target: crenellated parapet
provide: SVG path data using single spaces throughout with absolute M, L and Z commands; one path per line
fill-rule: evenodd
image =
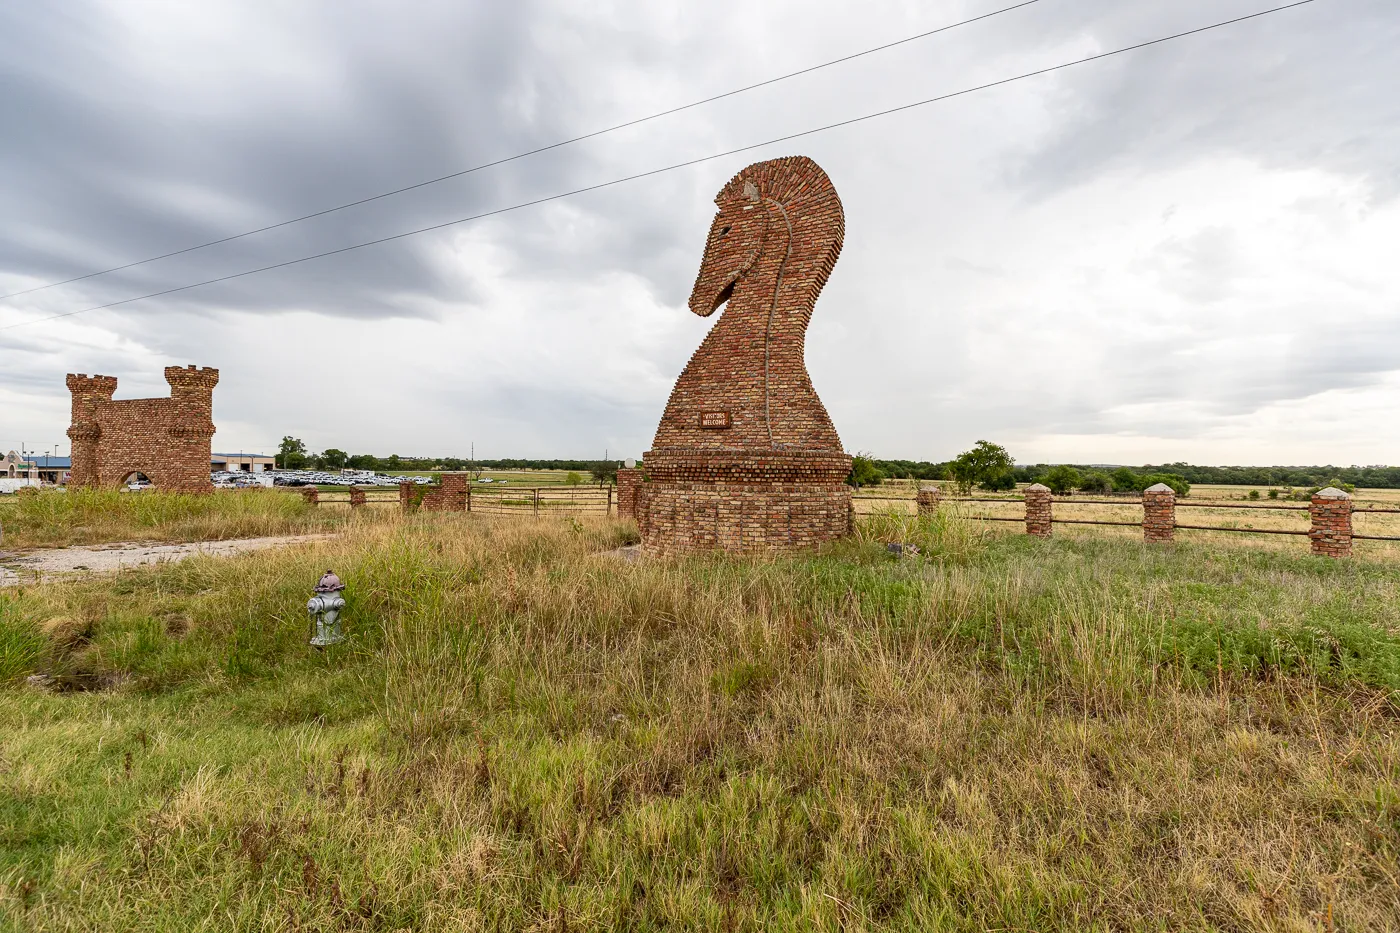
M 203 392 L 211 394 L 219 379 L 219 370 L 209 367 L 197 368 L 192 364 L 184 368 L 176 366 L 166 367 L 164 371 L 165 379 L 174 391 Z
M 111 400 L 116 390 L 118 382 L 116 377 L 102 375 L 70 374 L 66 375 L 66 386 L 75 398 L 98 398 Z

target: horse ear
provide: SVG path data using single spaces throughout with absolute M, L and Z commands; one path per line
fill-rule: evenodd
M 755 184 L 749 180 L 745 180 L 744 185 L 743 194 L 746 199 L 756 202 L 760 200 L 759 190 Z

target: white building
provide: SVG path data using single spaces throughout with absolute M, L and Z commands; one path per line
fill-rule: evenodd
M 227 472 L 257 472 L 272 471 L 274 467 L 274 458 L 268 455 L 240 453 L 211 453 L 211 470 Z

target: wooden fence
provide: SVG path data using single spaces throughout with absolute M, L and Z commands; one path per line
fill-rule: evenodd
M 582 486 L 494 487 L 488 489 L 467 484 L 462 492 L 460 508 L 454 510 L 485 514 L 527 515 L 589 513 L 612 515 L 615 509 L 613 487 Z M 301 495 L 315 505 L 347 505 L 352 508 L 375 506 L 402 507 L 404 501 L 399 487 L 350 487 L 344 492 L 326 492 L 310 486 L 301 488 Z
M 1239 504 L 1208 500 L 1180 501 L 1165 487 L 1156 487 L 1139 498 L 1101 498 L 1053 497 L 1045 487 L 1032 486 L 1020 497 L 943 496 L 932 488 L 919 489 L 915 496 L 854 495 L 855 514 L 870 514 L 870 506 L 897 504 L 924 514 L 945 504 L 990 504 L 1016 508 L 1019 514 L 965 514 L 968 519 L 980 521 L 1025 523 L 1027 533 L 1047 537 L 1053 525 L 1091 525 L 1141 528 L 1148 541 L 1172 541 L 1175 530 L 1183 530 L 1309 537 L 1313 552 L 1338 557 L 1349 556 L 1354 540 L 1400 541 L 1400 535 L 1368 534 L 1353 527 L 1357 515 L 1400 515 L 1400 508 L 1356 507 L 1348 494 L 1332 489 L 1320 491 L 1308 504 Z M 613 486 L 554 486 L 481 488 L 467 483 L 449 509 L 481 514 L 522 516 L 561 515 L 588 513 L 611 516 L 617 511 Z M 1240 513 L 1270 514 L 1308 513 L 1309 526 L 1298 528 L 1275 528 L 1180 522 L 1176 518 L 1179 509 L 1231 510 Z M 344 493 L 323 493 L 311 486 L 300 490 L 307 500 L 318 505 L 380 506 L 401 507 L 412 500 L 412 490 L 352 487 Z M 1084 507 L 1142 508 L 1142 517 L 1136 520 L 1056 516 L 1055 511 Z M 426 509 L 443 507 L 425 502 Z
M 1165 487 L 1154 495 L 1151 491 L 1138 500 L 1066 497 L 1054 498 L 1046 488 L 1033 486 L 1021 497 L 946 497 L 925 489 L 919 499 L 903 496 L 858 495 L 855 499 L 859 515 L 861 503 L 899 503 L 915 506 L 921 514 L 936 509 L 943 503 L 988 503 L 1017 507 L 1020 515 L 966 514 L 972 520 L 1025 523 L 1028 535 L 1047 536 L 1051 525 L 1093 525 L 1143 528 L 1146 540 L 1171 541 L 1176 529 L 1234 533 L 1303 536 L 1310 538 L 1313 552 L 1338 557 L 1349 556 L 1354 540 L 1400 541 L 1400 535 L 1370 534 L 1355 530 L 1355 517 L 1371 515 L 1400 515 L 1400 508 L 1355 507 L 1349 494 L 1333 489 L 1319 491 L 1308 504 L 1249 505 L 1214 501 L 1181 501 Z M 1178 509 L 1219 509 L 1258 513 L 1308 513 L 1309 525 L 1302 528 L 1273 528 L 1179 522 L 1175 516 Z M 1055 507 L 1132 506 L 1143 509 L 1142 519 L 1132 521 L 1104 518 L 1055 517 Z

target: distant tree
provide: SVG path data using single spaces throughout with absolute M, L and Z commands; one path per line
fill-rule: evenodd
M 1055 494 L 1060 495 L 1068 493 L 1079 486 L 1082 480 L 1078 470 L 1066 464 L 1060 464 L 1052 467 L 1040 481 Z
M 300 439 L 289 436 L 284 436 L 280 444 L 278 453 L 274 459 L 275 466 L 284 469 L 301 469 L 306 465 L 308 458 L 305 445 Z
M 609 483 L 616 482 L 617 464 L 611 461 L 599 461 L 590 465 L 589 470 L 592 477 L 600 486 Z
M 859 488 L 867 486 L 878 486 L 885 480 L 886 474 L 878 468 L 870 455 L 861 453 L 853 456 L 851 471 L 846 480 L 847 484 Z
M 569 471 L 564 478 L 564 484 L 570 486 L 576 486 L 582 484 L 582 477 L 577 471 Z
M 1108 493 L 1114 485 L 1110 476 L 1102 471 L 1090 471 L 1083 475 L 1078 487 L 1081 491 L 1095 493 Z
M 397 454 L 391 454 L 383 463 L 388 470 L 395 471 L 403 468 L 403 458 Z
M 980 439 L 972 449 L 964 452 L 954 459 L 948 468 L 949 477 L 955 484 L 960 494 L 967 495 L 975 484 L 983 483 L 1003 473 L 1011 473 L 1014 469 L 1014 462 L 1005 447 Z
M 371 454 L 357 454 L 347 458 L 346 465 L 352 469 L 363 470 L 377 470 L 379 465 L 378 458 Z
M 325 469 L 340 470 L 346 466 L 348 459 L 348 455 L 345 451 L 334 448 L 329 448 L 321 453 L 319 458 Z
M 1110 474 L 1110 479 L 1113 489 L 1122 492 L 1132 491 L 1138 488 L 1138 474 L 1126 467 L 1119 467 Z

